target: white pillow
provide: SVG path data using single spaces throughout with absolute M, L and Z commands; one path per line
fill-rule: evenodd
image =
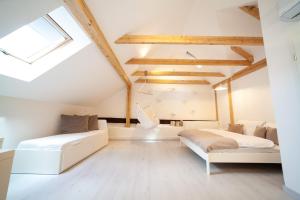
M 265 127 L 277 128 L 275 123 L 269 122 L 268 121 L 265 125 Z
M 244 133 L 245 135 L 249 135 L 253 136 L 254 134 L 254 132 L 257 126 L 265 126 L 263 125 L 267 122 L 263 121 L 256 121 L 244 120 L 241 120 L 237 121 L 237 124 L 243 124 L 244 126 Z

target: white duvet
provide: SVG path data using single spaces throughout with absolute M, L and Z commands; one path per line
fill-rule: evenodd
M 273 142 L 270 140 L 265 139 L 253 136 L 248 135 L 244 135 L 227 131 L 216 129 L 202 129 L 200 130 L 209 132 L 225 137 L 233 139 L 239 144 L 239 147 L 246 148 L 272 148 L 275 146 Z
M 96 136 L 100 133 L 102 133 L 101 130 L 94 130 L 96 131 L 91 131 L 82 133 L 78 133 L 64 134 L 54 135 L 46 137 L 27 140 L 20 142 L 17 148 L 18 149 L 35 149 L 52 150 L 61 150 L 66 147 L 66 146 L 79 144 L 83 139 Z

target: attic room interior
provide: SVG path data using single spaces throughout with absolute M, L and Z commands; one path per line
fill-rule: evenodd
M 165 200 L 177 199 L 196 200 L 233 199 L 282 200 L 300 199 L 300 125 L 300 0 L 112 0 L 108 1 L 102 0 L 0 0 L 0 200 L 83 200 L 136 200 L 146 199 Z

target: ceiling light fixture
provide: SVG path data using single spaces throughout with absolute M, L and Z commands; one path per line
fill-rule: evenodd
M 188 51 L 186 51 L 186 54 L 196 60 L 197 60 L 197 57 Z M 201 65 L 196 65 L 197 68 L 200 69 L 204 66 Z
M 146 56 L 149 52 L 151 47 L 151 45 L 143 45 L 139 50 L 140 57 L 142 57 L 142 58 Z
M 229 89 L 227 87 L 223 85 L 220 85 L 218 86 L 213 90 L 218 91 L 223 91 Z
M 186 51 L 186 54 L 191 57 L 195 59 L 197 59 L 197 57 L 188 51 Z

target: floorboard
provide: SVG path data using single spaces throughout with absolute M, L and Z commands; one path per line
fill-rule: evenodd
M 213 175 L 207 177 L 205 169 L 205 162 L 186 147 L 180 147 L 178 141 L 149 142 L 137 141 L 111 141 L 108 146 L 78 164 L 61 175 L 22 175 L 18 174 L 12 175 L 8 193 L 8 200 L 104 200 L 196 200 L 230 200 L 261 200 L 278 200 L 289 199 L 285 192 L 282 190 L 283 180 L 281 169 L 279 165 L 234 164 L 224 164 L 212 165 L 212 171 Z

